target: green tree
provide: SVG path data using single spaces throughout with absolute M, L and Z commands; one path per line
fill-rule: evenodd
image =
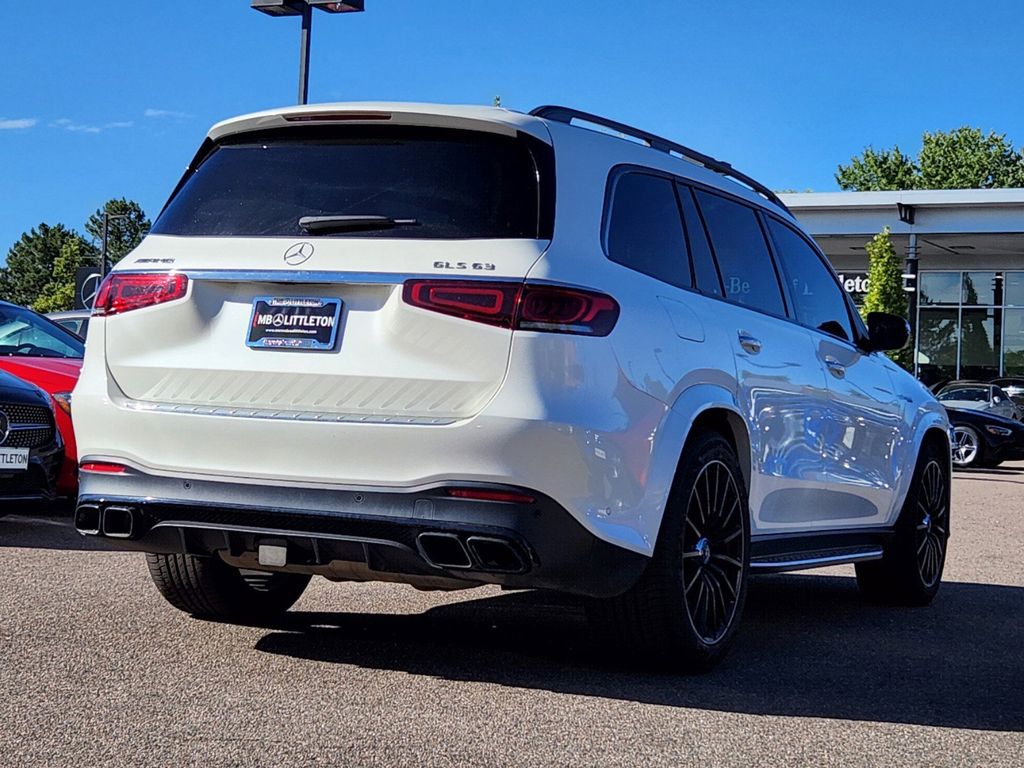
M 849 165 L 839 165 L 835 177 L 841 189 L 851 191 L 1000 188 L 1024 186 L 1024 157 L 1003 134 L 990 133 L 986 135 L 979 129 L 963 126 L 948 132 L 923 133 L 921 149 L 915 161 L 897 147 L 877 151 L 868 146 L 861 155 L 852 158 Z
M 916 189 L 917 169 L 911 158 L 900 151 L 899 146 L 889 150 L 876 151 L 868 146 L 860 156 L 852 158 L 849 166 L 840 165 L 835 178 L 841 189 L 848 191 L 891 190 Z
M 86 266 L 92 255 L 86 253 L 84 240 L 80 238 L 67 240 L 62 247 L 60 253 L 54 261 L 51 279 L 31 306 L 35 311 L 43 313 L 70 310 L 74 307 L 76 270 L 80 266 Z
M 870 312 L 884 312 L 906 318 L 908 314 L 908 304 L 906 294 L 903 288 L 902 265 L 891 240 L 890 231 L 887 226 L 865 245 L 869 263 L 869 288 L 861 310 L 864 319 Z M 908 370 L 912 367 L 912 350 L 905 348 L 889 352 L 890 358 Z
M 108 260 L 111 265 L 115 264 L 136 247 L 150 231 L 151 223 L 140 205 L 134 201 L 122 198 L 109 200 L 88 219 L 85 226 L 86 231 L 93 237 L 97 248 L 101 246 L 103 235 L 104 212 L 111 216 L 124 216 L 127 218 L 110 218 L 108 229 Z
M 974 189 L 1024 187 L 1024 158 L 1003 135 L 992 132 L 986 136 L 978 129 L 965 126 L 949 133 L 939 132 L 924 134 L 922 148 L 918 158 L 919 178 L 919 189 Z
M 9 249 L 5 266 L 0 269 L 0 298 L 25 306 L 33 304 L 51 281 L 56 261 L 68 243 L 76 243 L 81 252 L 83 263 L 95 263 L 96 250 L 76 232 L 59 224 L 52 226 L 42 223 L 37 227 L 26 233 Z

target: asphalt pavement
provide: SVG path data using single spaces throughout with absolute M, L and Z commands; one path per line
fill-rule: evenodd
M 592 638 L 577 601 L 557 596 L 486 588 L 453 593 L 423 593 L 402 585 L 314 583 L 285 620 L 270 627 L 238 627 L 194 620 L 168 606 L 152 587 L 141 555 L 108 551 L 80 538 L 66 517 L 13 516 L 0 519 L 0 766 L 283 765 L 609 765 L 1022 766 L 1024 750 L 1024 463 L 982 472 L 958 472 L 954 481 L 953 534 L 944 585 L 932 607 L 914 610 L 871 607 L 859 598 L 850 566 L 753 581 L 739 641 L 727 663 L 703 677 L 680 677 L 640 671 Z

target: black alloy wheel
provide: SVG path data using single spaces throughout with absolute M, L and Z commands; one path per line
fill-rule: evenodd
M 923 472 L 917 500 L 918 519 L 915 538 L 917 563 L 920 576 L 925 587 L 930 589 L 936 585 L 941 577 L 945 556 L 946 541 L 948 536 L 949 496 L 943 472 L 937 461 L 933 459 L 927 463 Z
M 933 440 L 922 449 L 899 517 L 894 527 L 893 538 L 886 546 L 881 559 L 856 564 L 857 583 L 862 593 L 872 601 L 893 605 L 924 606 L 930 604 L 939 590 L 947 552 L 950 533 L 950 464 L 947 446 Z
M 691 673 L 707 671 L 724 658 L 735 639 L 746 596 L 750 538 L 748 496 L 736 451 L 726 436 L 711 430 L 695 434 L 685 447 L 665 510 L 652 558 L 636 583 L 621 596 L 587 601 L 587 612 L 605 648 L 619 657 L 624 647 L 640 665 Z
M 745 547 L 741 499 L 736 480 L 729 467 L 717 459 L 703 466 L 691 490 L 685 515 L 682 561 L 685 605 L 689 619 L 695 631 L 705 643 L 713 644 L 719 641 L 731 625 L 736 609 L 740 585 L 743 576 Z

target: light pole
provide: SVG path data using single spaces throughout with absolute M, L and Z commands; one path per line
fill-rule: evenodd
M 108 265 L 108 243 L 109 221 L 119 219 L 126 219 L 130 218 L 130 214 L 116 214 L 112 215 L 104 210 L 103 219 L 103 230 L 101 250 L 101 276 L 105 276 L 109 270 Z
M 348 0 L 344 2 L 333 0 L 252 0 L 251 8 L 271 16 L 301 16 L 300 50 L 298 100 L 298 104 L 306 104 L 308 100 L 308 90 L 312 12 L 314 8 L 333 14 L 364 11 L 364 0 Z
M 915 206 L 897 202 L 897 211 L 899 220 L 911 227 L 906 253 L 905 270 L 902 276 L 904 280 L 904 290 L 908 295 L 908 313 L 911 330 L 911 345 L 913 357 L 913 372 L 916 377 L 919 369 L 918 354 L 918 342 L 919 338 L 918 319 L 918 297 L 919 249 L 917 232 L 913 230 L 916 212 Z

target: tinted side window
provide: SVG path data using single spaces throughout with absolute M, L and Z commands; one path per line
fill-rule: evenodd
M 672 182 L 665 178 L 637 173 L 626 173 L 616 180 L 612 197 L 606 244 L 609 258 L 618 263 L 678 287 L 689 288 L 691 284 L 690 268 L 682 224 Z
M 853 337 L 848 310 L 839 285 L 819 256 L 799 234 L 789 227 L 771 217 L 767 217 L 769 231 L 774 242 L 781 266 L 789 286 L 796 319 L 803 324 L 850 341 Z
M 697 190 L 696 194 L 708 231 L 722 278 L 726 297 L 735 302 L 784 317 L 785 311 L 781 291 L 762 230 L 753 209 L 719 196 Z
M 696 279 L 696 287 L 705 293 L 716 296 L 722 296 L 721 282 L 708 243 L 706 233 L 694 200 L 692 190 L 685 185 L 677 184 L 677 190 L 683 213 L 689 247 Z

